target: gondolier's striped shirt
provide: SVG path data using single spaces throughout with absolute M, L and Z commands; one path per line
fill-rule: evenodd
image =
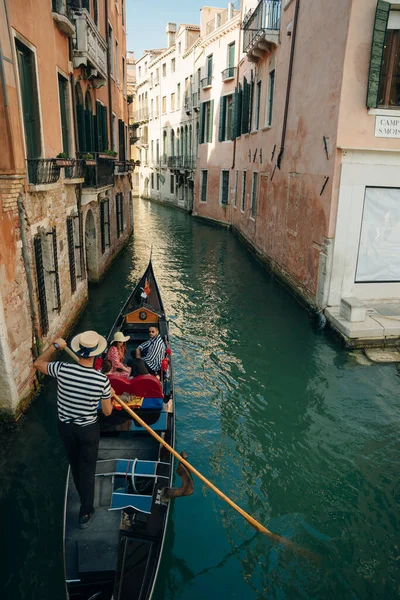
M 145 342 L 139 346 L 139 350 L 147 350 L 147 352 L 143 358 L 145 362 L 152 370 L 156 372 L 160 371 L 161 367 L 161 360 L 165 357 L 166 347 L 161 335 L 157 335 L 156 337 Z
M 99 401 L 110 398 L 110 394 L 111 388 L 109 379 L 103 374 L 90 367 L 86 367 L 79 364 L 66 363 L 57 361 L 48 363 L 48 374 L 57 379 L 57 399 L 58 415 L 61 422 L 70 422 L 82 426 L 87 426 L 97 421 L 97 410 Z

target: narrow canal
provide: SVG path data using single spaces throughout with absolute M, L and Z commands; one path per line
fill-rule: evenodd
M 106 334 L 118 309 L 147 264 L 152 245 L 155 270 L 170 320 L 176 372 L 177 448 L 188 452 L 190 461 L 228 495 L 270 529 L 316 555 L 312 560 L 277 546 L 256 532 L 198 481 L 193 497 L 175 500 L 155 600 L 262 599 L 393 598 L 400 595 L 399 452 L 400 414 L 399 376 L 395 366 L 361 365 L 354 354 L 343 351 L 327 332 L 312 329 L 308 315 L 286 291 L 256 263 L 230 232 L 193 221 L 185 214 L 139 200 L 135 206 L 135 233 L 132 243 L 101 284 L 91 290 L 91 302 L 76 329 L 94 328 Z M 62 537 L 62 509 L 66 464 L 56 430 L 55 386 L 50 380 L 14 432 L 3 432 L 0 458 L 2 534 L 1 599 L 63 600 Z

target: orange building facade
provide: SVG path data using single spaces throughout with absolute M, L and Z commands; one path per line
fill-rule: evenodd
M 28 403 L 38 385 L 32 362 L 39 352 L 46 348 L 57 335 L 66 336 L 88 299 L 88 281 L 99 281 L 115 257 L 128 241 L 133 228 L 131 181 L 134 165 L 130 162 L 129 145 L 126 58 L 125 6 L 123 0 L 41 0 L 26 2 L 22 0 L 0 0 L 0 133 L 3 151 L 0 155 L 0 379 L 1 386 L 0 408 L 18 415 Z

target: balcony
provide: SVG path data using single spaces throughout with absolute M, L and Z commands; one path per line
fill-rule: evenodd
M 35 185 L 46 185 L 55 183 L 59 180 L 60 174 L 60 166 L 56 165 L 55 159 L 43 159 L 28 159 L 27 162 L 29 183 Z
M 85 161 L 81 159 L 73 159 L 71 166 L 65 168 L 64 175 L 65 173 L 65 179 L 77 179 L 85 177 Z
M 177 169 L 194 170 L 196 167 L 196 158 L 191 156 L 176 155 L 174 156 L 169 156 L 167 162 L 168 168 L 174 170 L 172 169 Z
M 130 144 L 132 145 L 138 142 L 139 139 L 140 141 L 140 137 L 138 134 L 138 128 L 137 123 L 135 126 L 132 122 L 129 124 Z
M 75 14 L 76 38 L 73 53 L 73 67 L 78 68 L 82 65 L 88 69 L 87 78 L 93 78 L 94 87 L 99 87 L 105 83 L 107 79 L 107 44 L 101 35 L 97 27 L 92 19 L 86 9 L 79 9 Z
M 236 74 L 236 67 L 229 67 L 222 71 L 222 79 L 224 82 L 229 81 L 235 78 Z
M 86 166 L 85 179 L 83 187 L 88 188 L 97 188 L 114 185 L 114 171 L 116 167 L 116 160 L 100 157 L 97 153 L 96 158 L 96 166 Z
M 280 21 L 281 11 L 281 0 L 261 0 L 253 12 L 249 11 L 243 21 L 242 28 L 244 32 L 243 37 L 243 51 L 247 53 L 248 57 L 251 62 L 258 62 L 259 58 L 263 58 L 264 55 L 271 52 L 272 48 L 277 46 L 279 42 Z
M 133 172 L 135 167 L 135 163 L 130 161 L 119 161 L 115 163 L 114 175 L 125 175 Z
M 190 114 L 192 110 L 192 98 L 188 95 L 186 95 L 184 101 L 184 109 L 187 115 L 191 115 Z
M 58 28 L 68 36 L 72 36 L 75 34 L 74 17 L 73 12 L 67 0 L 52 0 L 52 16 Z
M 204 78 L 200 82 L 202 90 L 210 88 L 212 85 L 212 81 L 213 77 L 212 76 L 208 76 Z
M 133 125 L 141 123 L 149 120 L 149 109 L 146 107 L 135 111 L 133 118 Z

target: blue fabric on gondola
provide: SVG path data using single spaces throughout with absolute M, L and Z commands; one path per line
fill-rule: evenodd
M 151 513 L 152 496 L 139 495 L 120 493 L 114 492 L 112 495 L 111 509 L 120 509 L 128 507 L 131 507 L 145 513 Z
M 157 431 L 166 431 L 167 429 L 167 413 L 163 411 L 161 411 L 157 421 L 149 426 L 152 430 Z M 131 426 L 131 431 L 134 432 L 141 432 L 146 430 L 141 426 L 136 424 L 136 422 L 132 421 Z
M 144 461 L 139 460 L 135 462 L 134 467 L 133 475 L 138 476 L 150 475 L 154 476 L 156 474 L 156 470 L 157 462 L 153 461 L 148 461 L 150 462 Z
M 145 409 L 160 410 L 163 408 L 163 400 L 160 398 L 149 398 L 145 397 L 143 401 L 141 408 L 141 409 Z

